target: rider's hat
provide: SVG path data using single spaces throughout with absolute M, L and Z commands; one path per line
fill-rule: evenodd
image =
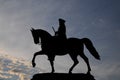
M 59 17 L 59 22 L 61 22 L 65 23 L 65 20 L 60 18 Z

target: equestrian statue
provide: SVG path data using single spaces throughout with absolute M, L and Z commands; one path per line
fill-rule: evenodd
M 66 31 L 65 20 L 60 18 L 59 21 L 59 26 L 58 31 L 57 30 L 56 32 L 53 27 L 53 30 L 55 31 L 55 35 L 53 37 L 51 34 L 44 30 L 40 29 L 36 29 L 32 28 L 31 31 L 33 38 L 35 44 L 41 44 L 41 51 L 36 52 L 33 57 L 32 62 L 33 67 L 35 67 L 36 66 L 35 59 L 37 55 L 47 55 L 48 57 L 49 62 L 50 60 L 50 64 L 52 69 L 51 73 L 54 73 L 55 72 L 54 68 L 54 64 L 55 56 L 60 56 L 64 55 L 69 54 L 69 55 L 73 61 L 74 63 L 70 69 L 69 68 L 69 73 L 72 73 L 73 68 L 79 63 L 78 58 L 77 60 L 77 56 L 80 56 L 84 60 L 87 65 L 88 70 L 87 73 L 90 73 L 91 69 L 88 58 L 85 56 L 84 51 L 84 45 L 85 45 L 87 49 L 88 49 L 92 56 L 99 60 L 100 60 L 100 57 L 98 53 L 93 45 L 93 44 L 90 39 L 86 38 L 84 38 L 80 39 L 71 37 L 72 38 L 67 38 L 66 33 Z M 41 39 L 41 43 L 40 41 Z

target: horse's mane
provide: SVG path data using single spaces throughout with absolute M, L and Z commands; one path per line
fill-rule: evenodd
M 37 29 L 38 32 L 44 36 L 52 37 L 52 35 L 46 31 L 42 29 Z

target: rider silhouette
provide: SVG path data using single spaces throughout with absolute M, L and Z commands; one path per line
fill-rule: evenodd
M 65 20 L 64 20 L 60 18 L 59 21 L 59 26 L 58 31 L 55 32 L 55 36 L 56 36 L 60 39 L 64 39 L 62 40 L 67 39 L 66 35 L 66 31 Z

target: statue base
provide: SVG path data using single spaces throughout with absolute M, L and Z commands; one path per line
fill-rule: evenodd
M 67 74 L 69 73 L 38 73 L 40 74 L 35 74 L 31 80 L 96 80 L 94 78 L 91 74 L 77 73 Z

